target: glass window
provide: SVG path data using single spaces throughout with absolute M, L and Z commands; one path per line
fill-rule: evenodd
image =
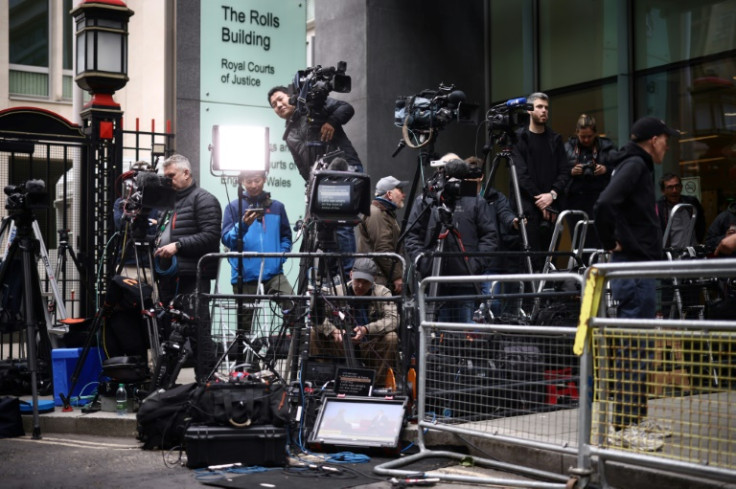
M 618 42 L 617 7 L 616 2 L 612 0 L 597 1 L 583 0 L 556 0 L 539 2 L 539 46 L 540 86 L 547 90 L 615 75 L 617 71 Z
M 48 0 L 10 0 L 9 5 L 9 60 L 11 64 L 41 67 L 49 67 L 49 19 Z
M 523 22 L 526 2 L 512 1 L 490 1 L 491 17 L 491 100 L 503 100 L 526 95 L 524 87 L 524 53 L 531 53 L 531 46 L 524 47 L 523 32 L 531 22 Z M 529 83 L 531 87 L 531 74 L 528 74 Z
M 704 0 L 699 2 L 648 0 L 639 0 L 634 2 L 634 28 L 635 66 L 637 70 L 644 69 L 730 50 L 736 49 L 736 0 Z
M 579 117 L 583 113 L 592 116 L 596 119 L 597 134 L 610 138 L 616 147 L 620 146 L 622 142 L 618 134 L 617 119 L 618 115 L 617 88 L 616 83 L 608 83 L 603 85 L 567 93 L 550 95 L 549 126 L 561 135 L 565 141 L 575 133 L 576 124 Z
M 72 43 L 74 33 L 73 30 L 73 18 L 69 13 L 72 9 L 73 5 L 72 0 L 64 0 L 64 4 L 62 14 L 64 15 L 63 20 L 63 70 L 71 70 L 73 67 L 73 41 Z
M 700 199 L 705 211 L 706 222 L 710 223 L 726 206 L 728 202 L 736 200 L 736 187 L 732 184 L 736 179 L 736 90 L 734 80 L 736 73 L 736 62 L 733 55 L 725 56 L 719 59 L 638 76 L 635 83 L 635 97 L 637 117 L 651 115 L 659 117 L 682 132 L 681 137 L 670 141 L 670 148 L 662 165 L 655 166 L 655 175 L 658 180 L 663 173 L 670 172 L 679 175 L 690 182 L 691 193 Z

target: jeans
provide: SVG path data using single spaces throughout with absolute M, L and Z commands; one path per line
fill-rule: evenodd
M 647 407 L 646 384 L 649 359 L 647 353 L 652 351 L 652 346 L 645 340 L 634 338 L 620 338 L 614 347 L 615 351 L 615 360 L 614 364 L 616 381 L 614 388 L 614 427 L 619 428 L 638 423 L 647 413 Z M 614 301 L 618 301 L 618 309 L 617 318 L 630 318 L 653 319 L 656 313 L 656 279 L 612 279 L 611 286 Z M 620 261 L 614 255 L 613 262 Z

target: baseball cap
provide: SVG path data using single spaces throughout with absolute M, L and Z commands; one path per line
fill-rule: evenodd
M 641 118 L 634 123 L 631 129 L 631 140 L 635 142 L 645 141 L 655 136 L 666 134 L 673 136 L 679 136 L 679 132 L 676 130 L 669 127 L 660 119 L 648 116 Z
M 402 188 L 409 185 L 410 181 L 401 181 L 392 176 L 388 176 L 379 180 L 376 185 L 375 194 L 377 196 L 383 195 L 387 192 L 396 188 Z
M 377 274 L 377 268 L 373 260 L 369 258 L 359 258 L 355 260 L 352 269 L 352 279 L 363 279 L 373 283 L 375 279 L 375 275 Z

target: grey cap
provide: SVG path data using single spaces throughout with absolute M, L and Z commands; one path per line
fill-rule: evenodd
M 399 180 L 392 176 L 388 176 L 379 180 L 376 185 L 375 191 L 375 195 L 378 196 L 384 195 L 387 192 L 396 188 L 402 188 L 408 186 L 410 182 L 408 181 L 403 181 Z
M 363 279 L 369 281 L 373 283 L 375 279 L 375 275 L 377 274 L 377 268 L 373 260 L 369 258 L 357 258 L 354 263 L 352 269 L 352 279 Z

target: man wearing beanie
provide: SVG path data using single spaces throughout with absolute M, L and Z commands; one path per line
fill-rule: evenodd
M 366 301 L 358 300 L 331 301 L 326 298 L 327 310 L 326 319 L 316 327 L 311 339 L 311 350 L 313 355 L 325 355 L 333 357 L 344 357 L 344 335 L 352 331 L 351 343 L 354 349 L 356 359 L 366 367 L 376 371 L 375 387 L 383 387 L 389 384 L 386 380 L 391 368 L 395 368 L 398 339 L 397 330 L 399 326 L 399 318 L 395 302 L 387 300 Z M 371 258 L 357 258 L 350 273 L 351 280 L 346 286 L 340 285 L 337 289 L 337 294 L 344 297 L 392 297 L 389 289 L 375 282 L 377 267 Z M 344 320 L 338 320 L 342 316 L 330 314 L 337 306 L 343 314 Z
M 409 186 L 409 181 L 401 181 L 390 175 L 379 180 L 376 186 L 375 197 L 371 205 L 369 216 L 364 217 L 358 228 L 358 241 L 357 252 L 362 253 L 393 253 L 402 254 L 398 241 L 400 234 L 400 227 L 397 221 L 396 212 L 404 206 L 405 193 L 404 189 Z M 402 293 L 403 287 L 403 266 L 400 261 L 386 257 L 375 257 L 374 261 L 378 267 L 375 283 L 387 286 L 397 295 Z

